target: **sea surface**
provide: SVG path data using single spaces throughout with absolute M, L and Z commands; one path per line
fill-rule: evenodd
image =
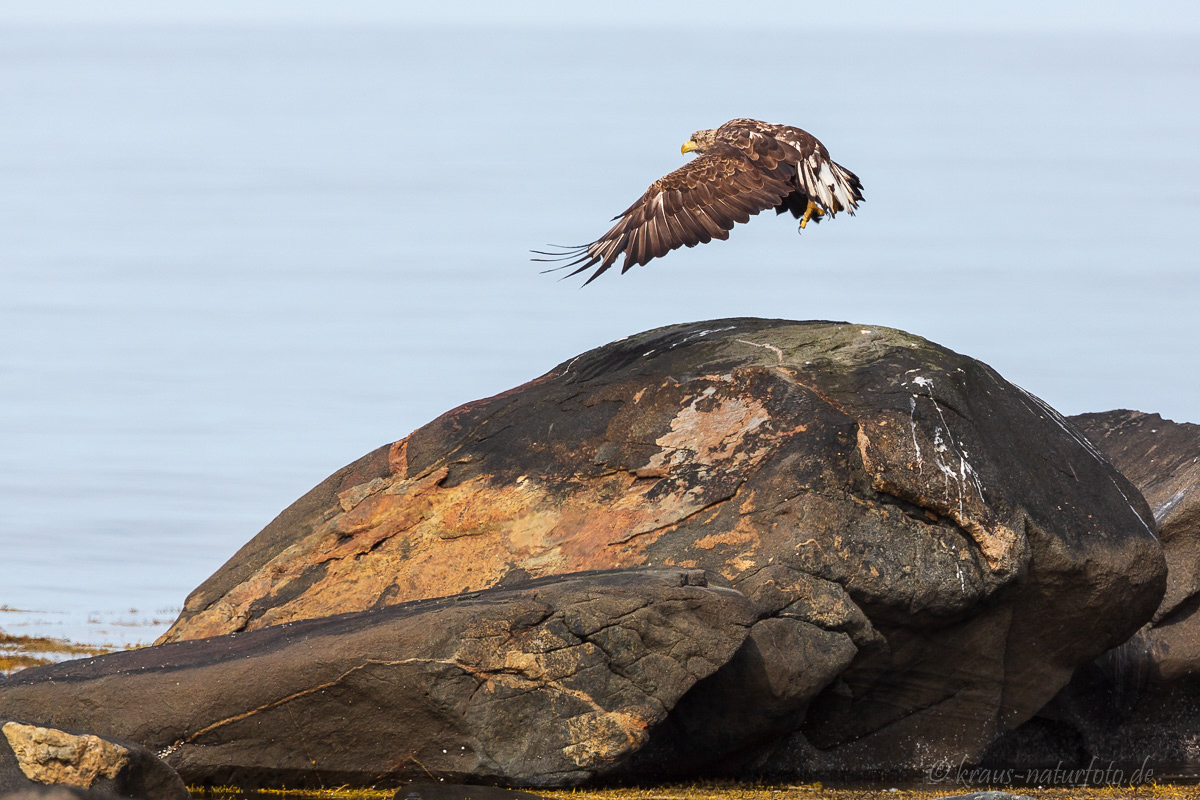
M 657 325 L 734 316 L 843 320 L 902 328 L 980 359 L 1067 414 L 1126 407 L 1200 423 L 1200 270 L 1200 41 L 1182 36 L 925 34 L 794 29 L 731 33 L 714 24 L 712 35 L 641 29 L 500 30 L 384 27 L 0 27 L 0 608 L 0 629 L 126 645 L 154 639 L 192 590 L 287 505 L 336 469 L 460 404 L 521 384 L 585 350 Z M 860 212 L 797 233 L 794 220 L 763 216 L 717 242 L 588 285 L 539 273 L 529 248 L 591 241 L 655 179 L 684 162 L 678 148 L 691 132 L 741 115 L 798 125 L 823 139 L 835 159 L 862 176 L 867 200 Z

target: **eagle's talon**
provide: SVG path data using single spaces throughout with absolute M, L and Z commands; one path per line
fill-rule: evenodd
M 824 216 L 824 210 L 809 200 L 803 216 L 800 221 L 799 225 L 800 229 L 804 229 L 814 214 L 819 217 Z

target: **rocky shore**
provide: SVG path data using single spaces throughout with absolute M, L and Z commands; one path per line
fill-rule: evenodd
M 287 509 L 190 595 L 178 619 L 155 646 L 22 670 L 0 681 L 0 792 L 58 783 L 141 797 L 179 797 L 183 783 L 247 788 L 403 785 L 414 780 L 536 788 L 710 779 L 799 781 L 921 775 L 935 764 L 1021 765 L 1195 761 L 1198 574 L 1200 429 L 1132 411 L 1065 417 L 981 363 L 899 330 L 840 323 L 729 319 L 652 330 L 582 354 L 521 387 L 459 408 L 336 472 Z M 47 768 L 102 753 L 119 766 Z

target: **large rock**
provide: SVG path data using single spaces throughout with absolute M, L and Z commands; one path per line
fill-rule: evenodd
M 102 796 L 136 798 L 143 800 L 185 800 L 190 796 L 183 782 L 175 772 L 142 745 L 127 740 L 108 738 L 85 732 L 62 730 L 10 719 L 0 719 L 0 795 L 7 797 L 12 793 L 25 793 L 30 795 L 75 797 Z
M 338 472 L 284 512 L 193 593 L 163 641 L 181 641 L 479 589 L 550 574 L 646 565 L 701 568 L 722 576 L 753 601 L 759 620 L 738 657 L 693 692 L 667 723 L 681 736 L 679 769 L 776 771 L 899 768 L 978 754 L 996 735 L 1024 721 L 1068 681 L 1075 668 L 1128 637 L 1153 613 L 1163 593 L 1164 565 L 1149 509 L 1137 491 L 1060 415 L 983 364 L 903 332 L 873 326 L 734 319 L 658 329 L 585 353 L 520 388 L 461 407 Z
M 1088 764 L 1092 759 L 1155 768 L 1161 773 L 1179 765 L 1200 763 L 1200 549 L 1200 425 L 1172 422 L 1154 414 L 1120 410 L 1079 415 L 1070 419 L 1140 489 L 1153 510 L 1160 532 L 1168 570 L 1165 595 L 1149 623 L 1129 640 L 1080 670 L 1074 680 L 1035 718 L 999 743 L 990 757 L 994 761 Z
M 407 779 L 565 786 L 616 772 L 653 739 L 654 731 L 689 688 L 728 661 L 743 643 L 754 617 L 747 598 L 731 589 L 708 586 L 701 570 L 640 569 L 549 578 L 517 587 L 288 624 L 246 633 L 152 647 L 23 671 L 0 683 L 0 714 L 133 739 L 154 749 L 189 782 L 208 785 L 273 786 L 371 785 Z

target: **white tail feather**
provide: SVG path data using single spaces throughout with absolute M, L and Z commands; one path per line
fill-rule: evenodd
M 814 154 L 798 164 L 797 175 L 801 188 L 814 200 L 824 207 L 824 210 L 832 215 L 840 210 L 847 210 L 851 215 L 858 206 L 851 180 L 846 170 L 835 163 Z

